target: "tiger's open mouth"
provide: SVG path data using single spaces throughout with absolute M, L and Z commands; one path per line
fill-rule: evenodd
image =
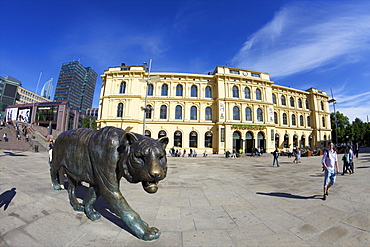
M 154 181 L 156 180 L 152 181 L 142 181 L 142 185 L 145 191 L 149 193 L 156 193 L 158 189 L 158 181 Z

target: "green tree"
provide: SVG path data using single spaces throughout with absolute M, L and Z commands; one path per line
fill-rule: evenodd
M 95 120 L 91 120 L 90 116 L 87 116 L 81 120 L 81 128 L 86 128 L 97 129 L 97 122 Z
M 90 128 L 91 120 L 89 116 L 86 116 L 86 117 L 82 119 L 81 123 L 81 127 L 84 128 Z
M 368 146 L 370 145 L 370 122 L 369 122 L 365 124 L 365 133 L 363 145 L 364 144 Z
M 92 120 L 91 123 L 91 128 L 93 129 L 97 129 L 97 124 L 96 120 Z
M 351 132 L 351 130 L 347 129 L 350 125 L 350 123 L 349 118 L 338 111 L 335 113 L 331 113 L 330 117 L 331 121 L 332 135 L 332 140 L 335 141 L 337 140 L 338 143 L 341 143 L 346 141 L 346 136 L 348 132 Z
M 357 118 L 353 121 L 352 125 L 353 129 L 353 140 L 357 142 L 363 142 L 365 138 L 366 130 L 366 125 L 361 119 Z

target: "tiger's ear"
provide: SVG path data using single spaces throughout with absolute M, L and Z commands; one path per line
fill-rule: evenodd
M 160 137 L 162 138 L 158 139 L 159 143 L 161 143 L 161 145 L 162 143 L 164 150 L 169 142 L 169 139 L 166 135 L 165 137 Z
M 132 133 L 131 132 L 127 132 L 123 134 L 120 141 L 120 145 L 117 150 L 121 153 L 122 152 L 131 145 L 137 142 L 138 142 L 138 140 L 136 136 Z

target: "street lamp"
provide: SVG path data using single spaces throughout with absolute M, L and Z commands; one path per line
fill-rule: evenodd
M 337 132 L 338 127 L 337 125 L 338 121 L 337 119 L 335 107 L 336 103 L 336 101 L 333 96 L 332 87 L 330 87 L 332 98 L 333 99 L 328 100 L 328 103 L 332 103 L 333 105 L 334 115 L 334 119 L 336 120 L 334 120 L 336 127 L 336 139 L 335 143 L 337 146 L 338 140 L 338 135 L 337 137 L 338 130 Z
M 150 75 L 151 67 L 152 63 L 152 59 L 150 59 L 148 67 L 147 63 L 143 63 L 144 69 L 147 74 L 148 72 L 148 76 L 147 79 L 139 79 L 140 82 L 146 82 L 145 93 L 145 100 L 144 107 L 141 107 L 141 111 L 142 109 L 144 113 L 143 122 L 143 134 L 145 137 L 146 121 L 146 113 L 151 111 L 153 110 L 151 106 L 147 106 L 148 90 L 148 86 L 150 81 L 152 82 L 156 82 L 160 81 L 160 77 L 159 76 L 155 76 L 151 78 Z

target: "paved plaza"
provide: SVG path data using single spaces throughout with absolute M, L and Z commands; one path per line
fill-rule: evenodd
M 157 194 L 148 194 L 142 188 L 141 184 L 129 184 L 125 179 L 121 179 L 121 190 L 128 202 L 150 226 L 155 226 L 163 232 L 158 240 L 150 242 L 141 241 L 127 231 L 123 223 L 109 208 L 105 201 L 100 197 L 94 206 L 103 216 L 98 222 L 92 222 L 83 213 L 74 211 L 70 205 L 66 190 L 54 191 L 51 185 L 49 174 L 48 156 L 47 152 L 9 151 L 0 149 L 0 197 L 4 204 L 0 209 L 0 246 L 170 246 L 338 246 L 370 246 L 370 151 L 362 149 L 358 159 L 355 159 L 355 173 L 351 175 L 338 176 L 336 184 L 329 191 L 329 195 L 326 201 L 322 201 L 323 174 L 320 162 L 322 157 L 303 157 L 301 165 L 292 163 L 292 158 L 280 157 L 280 167 L 272 167 L 272 154 L 254 158 L 245 156 L 237 159 L 225 158 L 221 156 L 168 158 L 168 171 L 167 178 L 161 182 Z M 76 192 L 81 199 L 87 188 L 81 185 Z

